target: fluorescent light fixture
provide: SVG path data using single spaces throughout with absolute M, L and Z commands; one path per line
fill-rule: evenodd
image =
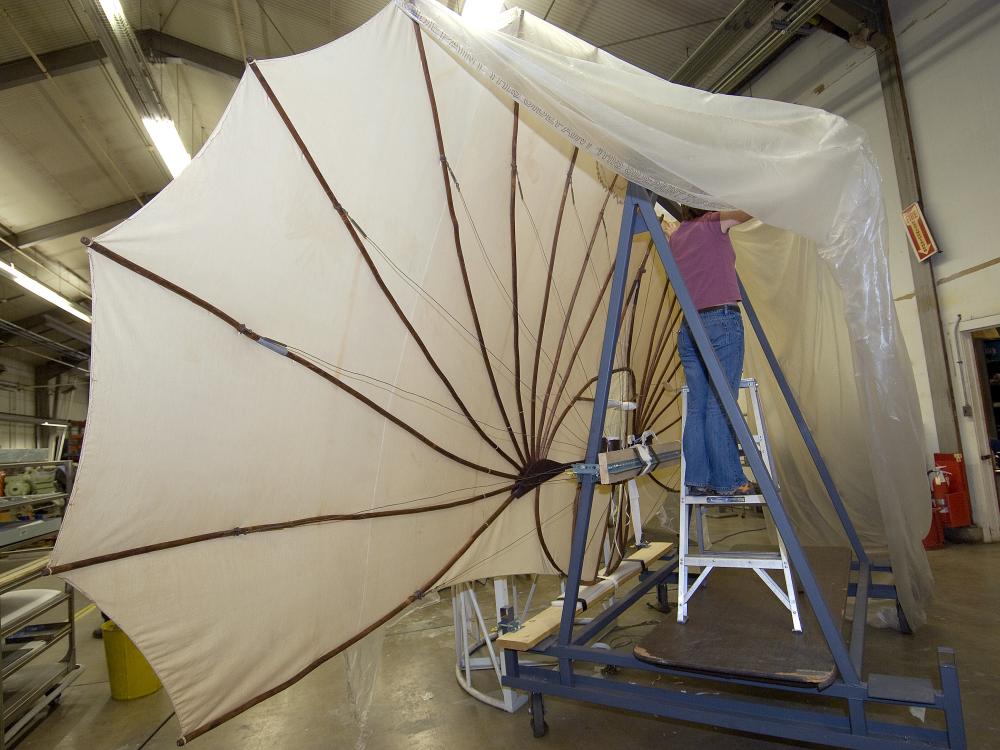
M 143 124 L 165 164 L 173 177 L 176 178 L 190 162 L 191 158 L 184 145 L 172 120 L 167 118 L 159 118 L 143 117 Z
M 73 303 L 59 294 L 54 290 L 21 272 L 11 264 L 0 262 L 0 271 L 28 291 L 86 322 L 91 324 L 91 316 L 82 310 Z
M 120 21 L 126 18 L 122 7 L 119 0 L 100 0 L 101 7 L 108 19 L 113 22 Z
M 503 10 L 504 0 L 465 0 L 461 15 L 464 19 L 471 23 L 486 23 L 496 18 Z
M 46 422 L 41 422 L 41 426 L 46 427 L 58 428 L 62 429 L 66 429 L 69 425 Z

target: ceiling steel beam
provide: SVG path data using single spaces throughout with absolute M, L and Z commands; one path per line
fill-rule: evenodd
M 97 42 L 87 42 L 73 46 L 39 54 L 39 58 L 51 75 L 55 76 L 69 73 L 95 66 L 105 55 L 103 48 Z M 31 57 L 24 57 L 0 64 L 0 91 L 46 79 L 45 75 Z
M 136 32 L 141 46 L 152 62 L 180 61 L 210 71 L 220 73 L 237 79 L 243 76 L 245 62 L 152 29 L 144 29 Z
M 117 223 L 129 217 L 140 207 L 134 199 L 122 202 L 17 232 L 3 237 L 8 242 L 21 248 L 84 231 L 106 224 Z M 141 196 L 144 203 L 151 199 L 155 194 Z
M 136 32 L 142 49 L 152 62 L 183 62 L 202 69 L 224 74 L 230 77 L 241 78 L 245 66 L 243 62 L 206 48 L 152 29 L 147 29 Z M 39 58 L 52 76 L 63 75 L 96 66 L 107 54 L 98 41 L 92 41 L 40 54 Z M 31 57 L 24 57 L 0 64 L 0 91 L 44 80 L 45 76 Z
M 42 417 L 37 417 L 12 413 L 0 412 L 0 422 L 10 422 L 27 423 L 37 425 L 45 424 L 51 426 L 69 427 L 69 421 L 58 419 Z

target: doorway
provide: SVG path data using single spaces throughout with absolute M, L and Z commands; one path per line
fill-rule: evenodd
M 1000 432 L 998 428 L 1000 424 L 1000 327 L 992 327 L 973 331 L 971 335 L 975 356 L 975 366 L 983 408 L 982 414 L 985 434 L 995 485 L 1000 500 Z
M 1000 447 L 1000 314 L 969 320 L 959 320 L 955 326 L 957 350 L 956 355 L 957 373 L 960 383 L 956 385 L 956 397 L 962 399 L 960 410 L 959 425 L 966 472 L 971 494 L 973 521 L 983 531 L 983 541 L 1000 543 L 1000 457 L 997 452 Z

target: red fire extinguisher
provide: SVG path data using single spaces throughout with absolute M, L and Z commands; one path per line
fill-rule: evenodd
M 940 466 L 936 466 L 928 472 L 931 489 L 931 507 L 932 511 L 930 528 L 923 541 L 924 548 L 929 550 L 943 547 L 945 543 L 944 532 L 944 519 L 948 512 L 947 500 L 948 488 L 948 480 L 946 472 Z
M 942 520 L 946 528 L 957 528 L 971 525 L 972 521 L 970 497 L 965 475 L 963 457 L 961 453 L 934 453 L 935 468 L 940 470 L 945 479 L 943 500 L 945 507 Z

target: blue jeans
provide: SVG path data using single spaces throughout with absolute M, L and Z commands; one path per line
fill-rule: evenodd
M 683 437 L 683 447 L 686 463 L 686 485 L 691 486 L 710 487 L 723 494 L 733 491 L 747 481 L 741 466 L 735 434 L 724 412 L 686 322 L 681 328 L 678 337 L 678 353 L 684 368 L 688 389 L 687 412 Z M 744 356 L 744 336 L 742 316 L 738 310 L 721 309 L 704 312 L 699 314 L 714 349 L 719 358 L 728 384 L 734 396 L 738 395 Z

